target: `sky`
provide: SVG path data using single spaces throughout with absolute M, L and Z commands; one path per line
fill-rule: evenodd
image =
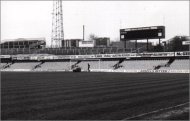
M 157 26 L 164 25 L 166 28 L 166 38 L 161 40 L 167 40 L 177 35 L 184 35 L 189 36 L 189 1 L 63 1 L 63 17 L 64 39 L 77 39 L 75 38 L 83 39 L 83 25 L 85 25 L 85 40 L 88 40 L 90 34 L 94 34 L 99 37 L 110 37 L 111 41 L 119 41 L 119 29 L 150 26 Z M 52 15 L 53 5 L 53 1 L 1 1 L 1 40 L 9 39 L 24 38 L 34 38 L 45 37 L 48 45 L 50 44 L 51 40 Z M 151 40 L 157 42 L 159 41 Z

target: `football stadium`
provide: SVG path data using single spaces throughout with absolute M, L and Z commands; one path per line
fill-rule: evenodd
M 52 31 L 52 47 L 46 47 L 46 38 L 22 38 L 1 42 L 0 68 L 1 74 L 1 119 L 4 120 L 189 120 L 189 91 L 190 55 L 189 46 L 190 36 L 175 36 L 163 43 L 160 39 L 164 39 L 167 29 L 165 26 L 144 26 L 146 27 L 126 28 L 119 29 L 120 35 L 120 41 L 116 43 L 111 43 L 109 37 L 94 37 L 93 40 L 86 41 L 83 39 L 69 39 L 67 40 L 63 38 L 63 31 Z M 150 43 L 148 39 L 153 39 L 159 43 L 155 46 Z M 55 28 L 61 27 L 57 23 Z M 146 39 L 146 43 L 139 42 Z

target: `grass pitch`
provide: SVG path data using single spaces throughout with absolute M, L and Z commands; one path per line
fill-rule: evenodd
M 1 72 L 1 119 L 24 120 L 30 119 L 31 120 L 39 120 L 46 119 L 53 120 L 73 120 L 71 119 L 80 120 L 95 120 L 93 119 L 102 120 L 104 119 L 109 120 L 119 120 L 160 109 L 184 103 L 189 102 L 189 74 L 164 74 L 142 73 L 86 73 L 88 72 L 81 73 L 59 72 Z M 186 114 L 185 119 L 189 118 Z

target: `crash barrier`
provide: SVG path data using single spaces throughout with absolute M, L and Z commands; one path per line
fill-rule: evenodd
M 92 69 L 89 71 L 84 70 L 78 71 L 76 72 L 113 72 L 128 73 L 190 73 L 190 70 L 142 70 L 144 69 L 140 70 L 120 70 L 104 69 Z M 73 70 L 39 70 L 23 69 L 13 69 L 9 70 L 2 70 L 0 71 L 9 72 L 73 72 Z

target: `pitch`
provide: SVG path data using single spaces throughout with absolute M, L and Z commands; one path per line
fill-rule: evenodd
M 44 119 L 55 120 L 73 120 L 71 119 L 80 120 L 95 120 L 93 119 L 102 120 L 119 120 L 126 119 L 157 110 L 182 104 L 189 102 L 189 74 L 175 74 L 141 73 L 90 73 L 86 72 L 82 73 L 58 72 L 1 72 L 1 119 L 24 120 L 40 120 Z M 189 119 L 188 112 L 169 117 L 172 119 Z M 137 119 L 143 119 L 142 115 L 141 117 L 137 117 Z M 188 107 L 189 104 L 185 105 Z

